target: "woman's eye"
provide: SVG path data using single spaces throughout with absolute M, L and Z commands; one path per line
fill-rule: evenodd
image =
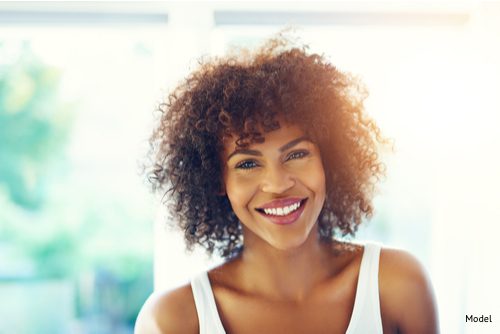
M 241 169 L 249 169 L 253 168 L 257 166 L 256 162 L 252 160 L 248 160 L 241 162 L 236 165 L 236 168 Z
M 308 151 L 295 151 L 288 155 L 287 160 L 299 159 L 304 157 L 310 154 L 309 153 Z

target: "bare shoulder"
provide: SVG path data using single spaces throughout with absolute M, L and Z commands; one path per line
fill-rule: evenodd
M 135 326 L 134 334 L 145 334 L 194 333 L 198 333 L 199 329 L 198 320 L 194 299 L 190 284 L 185 285 L 170 291 L 154 293 L 148 298 L 139 313 Z
M 415 257 L 406 251 L 387 248 L 383 248 L 380 256 L 379 279 L 379 284 L 381 311 L 384 324 L 384 328 L 388 327 L 399 333 L 435 333 L 439 332 L 434 295 L 431 283 L 423 267 Z

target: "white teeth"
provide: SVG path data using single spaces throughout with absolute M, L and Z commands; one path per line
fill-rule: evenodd
M 270 215 L 282 216 L 287 215 L 296 210 L 300 207 L 300 201 L 289 206 L 277 208 L 270 208 L 263 209 L 265 213 L 265 214 Z

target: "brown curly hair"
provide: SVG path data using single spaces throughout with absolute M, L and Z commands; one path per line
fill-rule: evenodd
M 228 197 L 223 194 L 223 164 L 221 158 L 224 137 L 234 134 L 238 137 L 237 145 L 243 147 L 263 141 L 265 133 L 280 128 L 278 118 L 289 124 L 299 125 L 309 138 L 319 147 L 326 176 L 326 201 L 318 219 L 320 238 L 324 240 L 333 240 L 336 235 L 354 235 L 363 217 L 370 218 L 373 213 L 372 199 L 376 183 L 384 173 L 384 165 L 380 162 L 377 148 L 388 141 L 381 136 L 378 126 L 364 113 L 363 102 L 367 95 L 366 91 L 356 78 L 340 71 L 319 54 L 308 54 L 306 46 L 294 47 L 289 40 L 281 36 L 270 40 L 262 47 L 253 52 L 243 49 L 229 56 L 205 61 L 178 86 L 159 107 L 161 114 L 159 122 L 150 139 L 151 148 L 150 152 L 151 164 L 148 174 L 154 190 L 160 190 L 170 195 L 170 203 L 166 202 L 178 225 L 183 230 L 188 250 L 197 244 L 205 248 L 209 254 L 217 253 L 225 259 L 239 253 L 243 247 L 242 229 L 238 218 L 232 210 Z

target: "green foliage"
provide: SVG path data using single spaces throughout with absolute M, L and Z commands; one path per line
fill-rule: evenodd
M 67 143 L 71 142 L 71 131 L 75 118 L 74 105 L 61 102 L 59 91 L 63 73 L 54 67 L 43 64 L 30 49 L 29 44 L 25 44 L 16 57 L 5 57 L 5 45 L 0 44 L 0 264 L 0 282 L 25 277 L 45 280 L 62 279 L 71 281 L 78 287 L 87 276 L 94 277 L 85 289 L 76 288 L 76 307 L 79 315 L 98 313 L 117 322 L 132 324 L 140 307 L 152 289 L 152 218 L 144 214 L 149 208 L 144 204 L 147 200 L 134 193 L 115 188 L 103 182 L 92 182 L 92 178 L 82 181 L 80 171 L 75 172 L 71 162 L 66 157 Z
M 47 181 L 50 180 L 51 164 L 63 153 L 64 145 L 67 141 L 73 114 L 68 110 L 69 106 L 61 104 L 58 99 L 58 92 L 61 74 L 58 69 L 43 64 L 32 54 L 29 44 L 25 44 L 17 58 L 10 63 L 0 63 L 0 183 L 9 194 L 12 201 L 26 209 L 40 209 L 48 189 Z M 0 45 L 0 59 L 4 51 Z

